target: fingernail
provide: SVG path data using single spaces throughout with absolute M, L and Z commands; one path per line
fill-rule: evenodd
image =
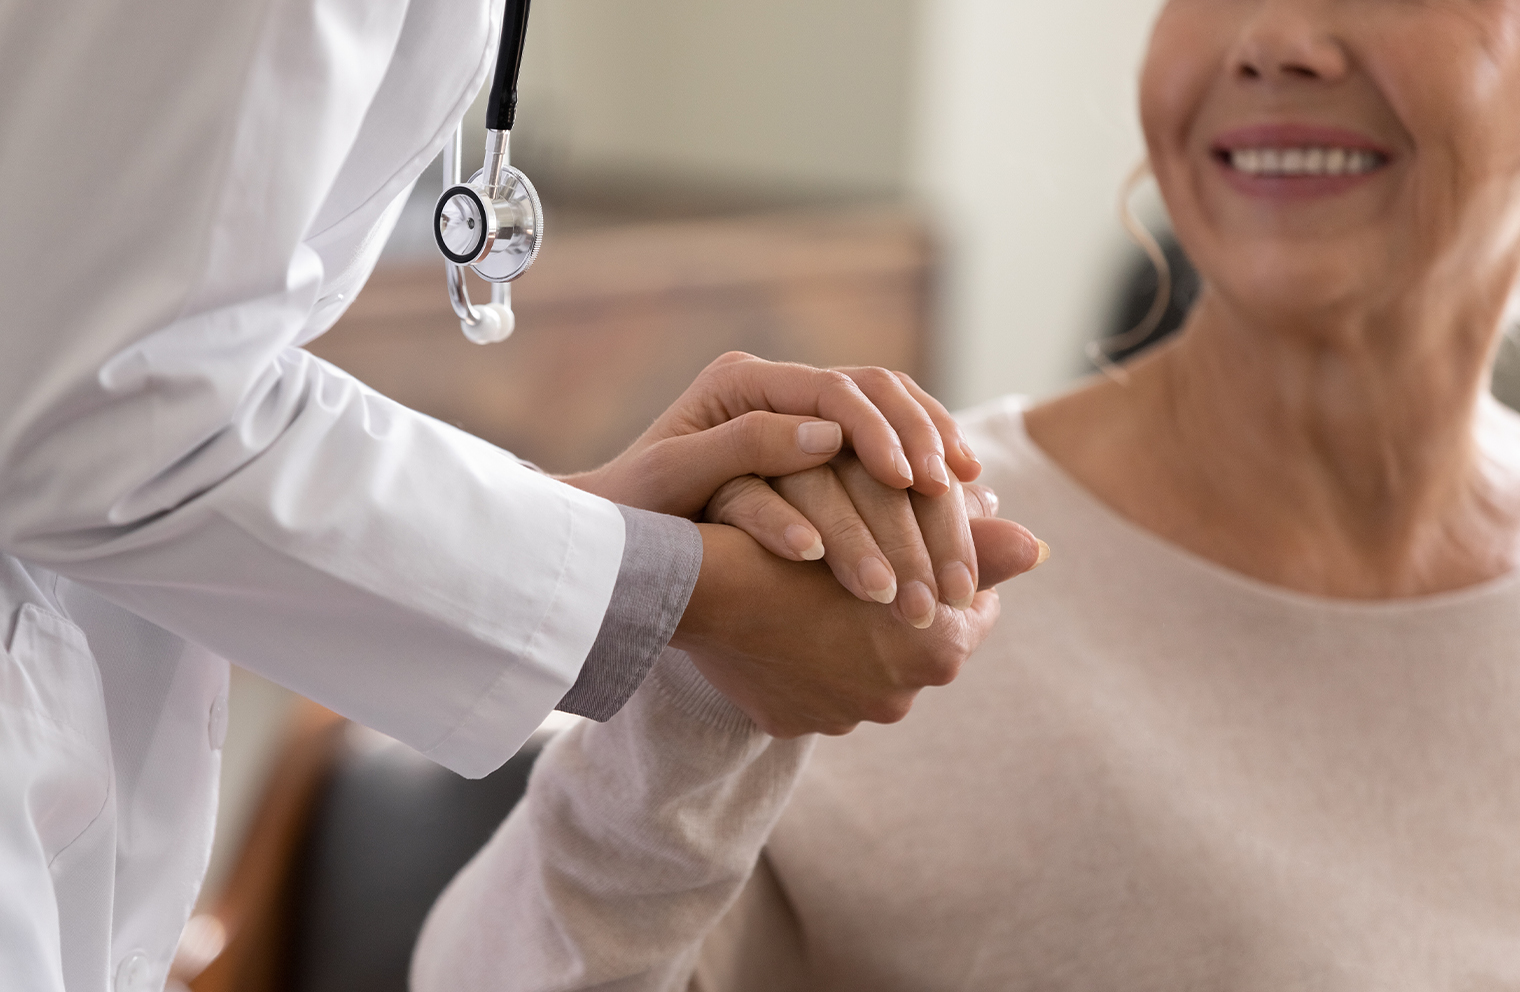
M 983 491 L 989 514 L 993 516 L 997 515 L 1000 504 L 999 498 L 995 492 L 989 488 L 984 488 Z
M 981 464 L 974 451 L 966 440 L 963 438 L 959 440 L 958 447 L 962 456 L 977 464 Z
M 1050 547 L 1042 540 L 1037 539 L 1038 550 L 1039 549 L 1037 558 L 1033 566 L 1031 566 L 1030 570 L 1037 568 L 1048 560 L 1050 556 Z
M 945 461 L 939 454 L 935 453 L 930 455 L 926 462 L 927 470 L 930 478 L 948 488 L 950 484 L 950 479 Z
M 816 561 L 824 556 L 825 550 L 820 537 L 808 528 L 801 525 L 793 525 L 787 527 L 784 533 L 785 543 L 805 561 Z
M 936 604 L 933 594 L 923 582 L 911 581 L 904 586 L 898 600 L 899 607 L 905 617 L 915 628 L 926 629 L 934 623 L 936 610 Z
M 975 582 L 966 564 L 962 562 L 952 562 L 941 571 L 939 581 L 941 592 L 948 605 L 961 611 L 970 607 L 976 591 Z
M 842 430 L 838 423 L 823 421 L 811 421 L 800 424 L 797 431 L 797 442 L 803 452 L 809 454 L 827 454 L 839 450 L 842 445 Z
M 866 557 L 860 563 L 857 573 L 863 588 L 871 598 L 882 604 L 890 604 L 897 597 L 897 587 L 894 575 L 880 559 L 873 557 Z
M 904 453 L 899 449 L 894 452 L 894 464 L 899 474 L 910 483 L 915 479 L 910 465 Z

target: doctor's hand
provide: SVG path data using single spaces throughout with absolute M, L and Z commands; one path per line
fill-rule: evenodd
M 628 449 L 600 469 L 561 478 L 566 482 L 621 504 L 696 519 L 722 485 L 742 476 L 785 476 L 825 464 L 846 446 L 853 449 L 864 472 L 886 488 L 936 496 L 950 492 L 955 478 L 974 479 L 981 467 L 949 412 L 905 376 L 875 368 L 829 370 L 771 362 L 733 351 L 709 365 L 686 392 Z M 749 503 L 765 503 L 745 520 L 745 529 L 773 553 L 794 561 L 815 560 L 823 555 L 825 544 L 813 522 L 774 492 L 756 492 Z
M 883 486 L 870 476 L 854 456 L 846 451 L 825 465 L 767 481 L 754 476 L 732 480 L 717 492 L 704 514 L 708 522 L 729 524 L 753 534 L 760 520 L 772 513 L 776 494 L 818 527 L 826 552 L 824 558 L 838 581 L 860 599 L 892 604 L 894 612 L 914 627 L 925 628 L 933 624 L 940 603 L 959 610 L 968 609 L 977 590 L 991 587 L 1040 563 L 1048 549 L 1020 524 L 996 518 L 997 496 L 988 487 L 953 480 L 949 491 L 934 497 Z

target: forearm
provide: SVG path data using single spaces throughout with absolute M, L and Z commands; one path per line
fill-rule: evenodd
M 662 990 L 685 988 L 703 939 L 740 893 L 806 759 L 811 738 L 783 742 L 766 736 L 704 681 L 681 652 L 668 651 L 624 710 L 606 724 L 583 724 L 556 740 L 539 760 L 527 796 L 489 844 L 454 881 L 430 915 L 414 958 L 413 987 L 417 992 L 602 988 Z

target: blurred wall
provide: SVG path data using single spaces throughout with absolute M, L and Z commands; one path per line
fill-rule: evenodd
M 910 186 L 940 224 L 945 250 L 942 291 L 942 384 L 948 401 L 961 406 L 1011 391 L 1040 395 L 1062 388 L 1083 367 L 1082 346 L 1096 332 L 1112 302 L 1109 287 L 1129 249 L 1117 220 L 1117 193 L 1124 177 L 1143 156 L 1136 111 L 1137 73 L 1158 0 L 1085 0 L 1050 4 L 1033 0 L 920 0 L 915 119 L 911 129 Z
M 911 62 L 915 54 L 915 0 L 541 0 L 534 4 L 522 81 L 517 155 L 542 168 L 552 181 L 611 188 L 623 194 L 638 184 L 795 199 L 890 197 L 902 192 L 909 142 L 907 129 L 913 86 Z
M 546 189 L 546 198 L 640 200 L 714 208 L 906 199 L 919 205 L 943 241 L 934 385 L 958 406 L 1013 390 L 1040 395 L 1060 389 L 1085 367 L 1082 350 L 1111 305 L 1109 289 L 1130 250 L 1115 217 L 1122 177 L 1141 159 L 1135 79 L 1158 0 L 1084 0 L 1075 4 L 1027 0 L 778 0 L 765 4 L 728 0 L 540 0 L 534 5 L 514 154 Z

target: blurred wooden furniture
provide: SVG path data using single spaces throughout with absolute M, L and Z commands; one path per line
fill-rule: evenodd
M 289 926 L 295 895 L 292 868 L 304 847 L 317 802 L 329 781 L 340 752 L 346 720 L 313 702 L 302 701 L 295 712 L 230 878 L 211 911 L 193 918 L 181 940 L 171 977 L 188 984 L 193 992 L 273 992 L 286 988 L 286 963 L 291 937 Z
M 513 287 L 518 330 L 507 342 L 482 348 L 464 340 L 446 299 L 442 265 L 379 269 L 347 315 L 311 349 L 392 398 L 471 431 L 553 472 L 591 468 L 616 454 L 674 400 L 708 362 L 729 349 L 817 365 L 875 364 L 923 376 L 933 250 L 920 222 L 899 210 L 870 212 L 814 213 L 642 224 L 556 235 L 550 227 L 545 252 L 533 270 Z M 485 284 L 471 281 L 474 300 L 489 299 Z

